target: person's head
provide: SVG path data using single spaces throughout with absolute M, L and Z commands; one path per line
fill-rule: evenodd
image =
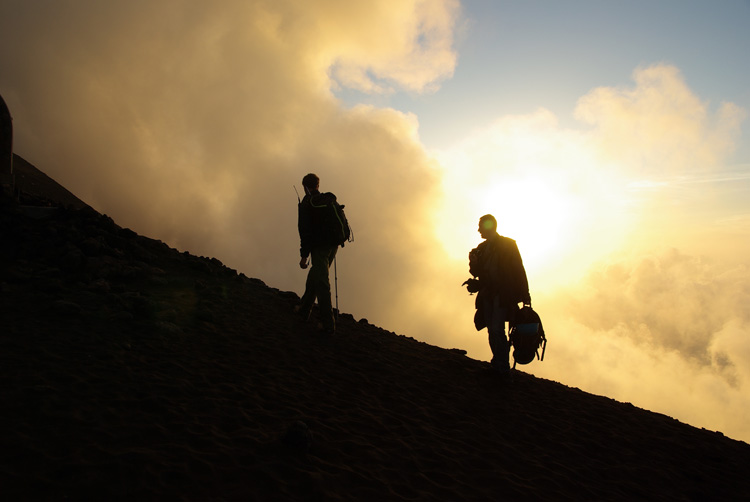
M 305 189 L 305 192 L 308 193 L 319 189 L 319 178 L 315 173 L 310 173 L 305 175 L 302 181 L 302 184 Z
M 490 214 L 486 214 L 480 218 L 479 223 L 478 230 L 481 236 L 486 239 L 490 235 L 496 232 L 497 228 L 497 221 L 494 216 Z

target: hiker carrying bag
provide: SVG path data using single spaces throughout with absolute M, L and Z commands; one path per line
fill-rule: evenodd
M 331 193 L 325 193 L 310 198 L 310 204 L 314 210 L 318 227 L 322 237 L 325 241 L 338 246 L 344 247 L 345 243 L 353 241 L 353 233 L 350 226 L 344 211 L 345 206 L 338 203 L 335 196 Z
M 540 317 L 529 305 L 525 305 L 517 311 L 511 324 L 511 328 L 509 334 L 509 343 L 513 347 L 514 369 L 517 363 L 522 364 L 527 364 L 533 361 L 535 357 L 543 362 L 547 341 Z M 540 347 L 542 349 L 541 358 L 539 354 Z

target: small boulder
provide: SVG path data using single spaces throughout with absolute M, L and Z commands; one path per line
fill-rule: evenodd
M 303 453 L 307 453 L 312 445 L 312 433 L 306 423 L 302 421 L 296 421 L 289 426 L 282 438 L 282 442 L 291 449 Z

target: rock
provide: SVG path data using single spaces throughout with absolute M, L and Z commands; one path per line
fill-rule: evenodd
M 214 314 L 209 307 L 203 307 L 198 309 L 195 313 L 195 318 L 200 321 L 212 323 L 215 319 Z
M 302 421 L 297 421 L 292 424 L 289 427 L 282 438 L 282 442 L 287 446 L 292 449 L 299 452 L 304 453 L 308 452 L 312 444 L 312 434 L 307 424 Z
M 122 296 L 130 308 L 130 312 L 136 317 L 143 319 L 149 319 L 153 318 L 156 311 L 157 310 L 153 302 L 136 292 L 126 293 Z
M 93 292 L 106 293 L 110 292 L 111 288 L 110 284 L 107 280 L 103 279 L 98 279 L 88 284 L 88 289 Z
M 118 311 L 111 315 L 110 318 L 112 321 L 121 322 L 128 322 L 133 320 L 134 316 L 130 312 L 124 311 Z
M 103 280 L 118 276 L 120 275 L 121 264 L 117 262 L 114 258 L 107 256 L 101 256 L 99 257 L 93 257 L 88 259 L 86 265 L 86 269 L 94 278 Z
M 79 316 L 84 312 L 81 306 L 73 302 L 65 300 L 56 300 L 52 305 L 54 311 L 59 314 L 64 316 L 71 317 Z
M 97 256 L 101 254 L 103 245 L 101 241 L 92 237 L 90 237 L 82 241 L 79 245 L 84 255 L 89 256 Z
M 59 265 L 61 269 L 68 271 L 75 271 L 79 269 L 82 265 L 84 260 L 84 256 L 81 250 L 71 245 L 66 250 L 62 257 L 60 259 Z
M 183 330 L 178 326 L 170 322 L 164 321 L 158 321 L 156 324 L 157 329 L 165 333 L 176 334 L 182 334 Z

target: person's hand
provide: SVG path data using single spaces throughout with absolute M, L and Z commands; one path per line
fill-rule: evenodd
M 300 262 L 299 264 L 301 269 L 306 269 L 308 266 L 308 258 L 301 258 Z
M 465 282 L 461 285 L 467 287 L 467 291 L 471 294 L 476 293 L 479 291 L 479 280 L 472 278 L 465 280 Z

